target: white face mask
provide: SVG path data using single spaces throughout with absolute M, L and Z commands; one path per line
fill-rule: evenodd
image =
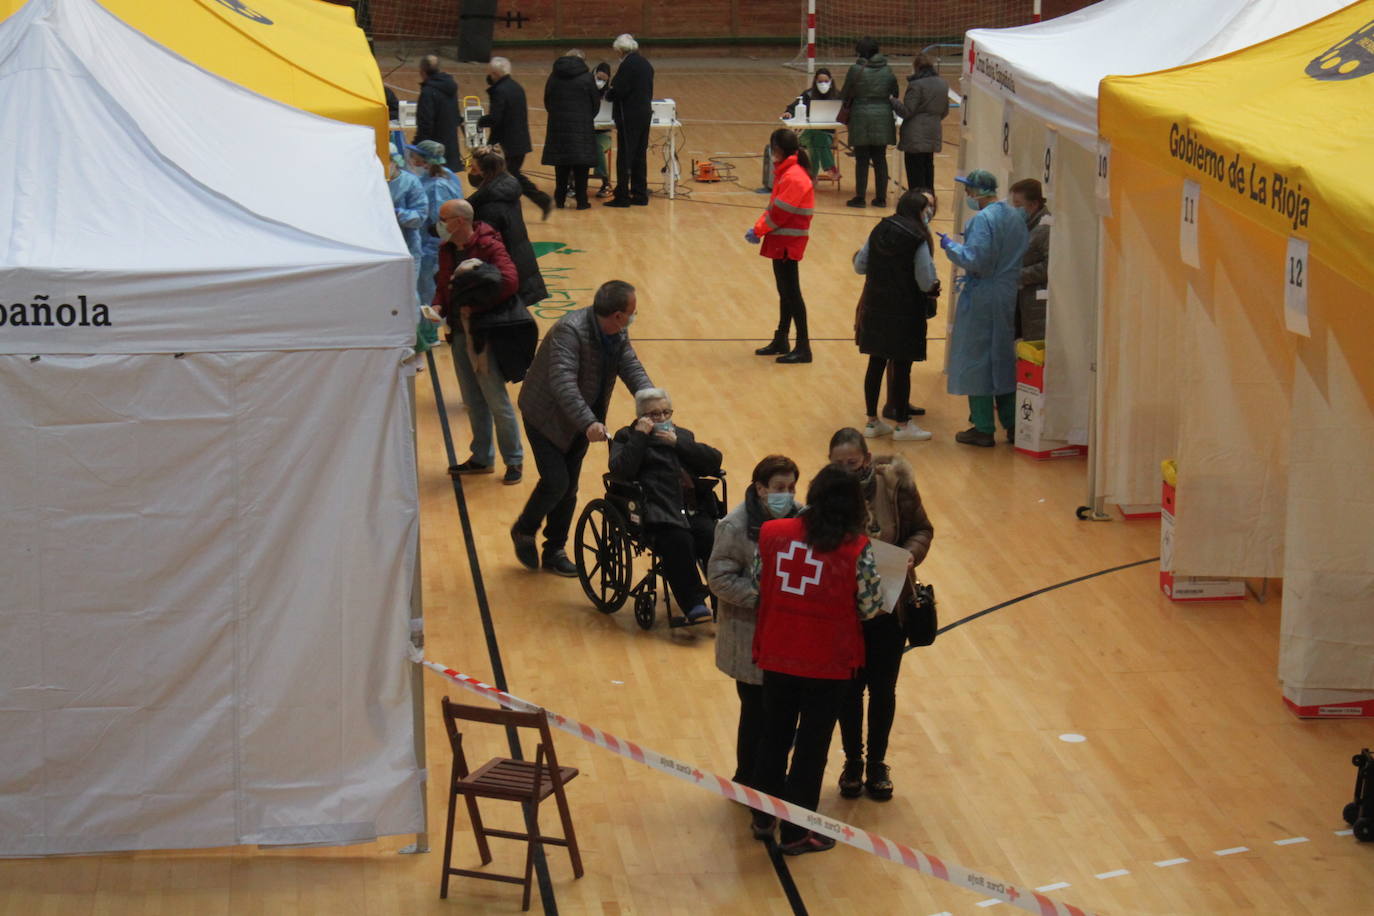
M 822 82 L 816 82 L 816 89 L 821 93 L 827 93 L 830 89 L 832 84 L 829 82 Z
M 931 210 L 928 208 L 923 210 L 921 216 L 922 222 L 928 224 L 933 215 Z
M 449 242 L 452 236 L 446 224 L 442 220 L 436 224 L 436 231 L 441 241 L 445 243 Z
M 604 89 L 607 83 L 606 79 L 598 78 L 594 80 L 597 89 Z
M 637 313 L 630 313 L 625 323 L 625 328 L 628 329 L 634 323 Z

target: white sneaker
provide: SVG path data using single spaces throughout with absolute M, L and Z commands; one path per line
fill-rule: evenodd
M 881 420 L 867 422 L 862 432 L 864 437 L 869 438 L 876 438 L 893 434 L 894 428 Z
M 445 320 L 427 304 L 421 307 L 422 318 L 434 323 L 441 323 Z
M 915 440 L 922 441 L 932 439 L 933 433 L 923 429 L 914 422 L 909 422 L 906 424 L 898 427 L 892 432 L 893 440 Z

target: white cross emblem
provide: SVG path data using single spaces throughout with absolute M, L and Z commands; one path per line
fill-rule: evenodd
M 787 552 L 778 554 L 776 560 L 776 573 L 781 581 L 780 587 L 782 591 L 798 595 L 804 595 L 808 586 L 821 582 L 823 563 L 813 557 L 810 546 L 801 541 L 791 541 Z M 792 583 L 792 574 L 799 574 L 800 578 L 795 587 Z M 788 563 L 791 569 L 784 569 L 784 560 Z M 799 548 L 803 553 L 799 557 Z M 805 572 L 809 566 L 810 572 Z

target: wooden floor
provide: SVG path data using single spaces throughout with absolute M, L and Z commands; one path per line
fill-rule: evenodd
M 1374 850 L 1337 833 L 1354 778 L 1349 756 L 1372 739 L 1368 722 L 1298 722 L 1282 707 L 1275 675 L 1281 601 L 1175 606 L 1160 595 L 1151 563 L 1047 592 L 967 624 L 906 657 L 890 760 L 897 792 L 890 804 L 839 799 L 837 735 L 821 811 L 991 875 L 1104 914 L 1353 914 L 1374 912 Z M 600 281 L 626 278 L 640 289 L 634 342 L 653 380 L 673 393 L 678 421 L 724 452 L 735 502 L 756 459 L 771 451 L 793 455 L 808 478 L 824 461 L 826 440 L 837 427 L 862 424 L 862 360 L 850 338 L 858 282 L 848 262 L 879 214 L 846 209 L 852 160 L 841 193 L 823 186 L 802 277 L 815 339 L 813 365 L 788 367 L 751 355 L 776 321 L 770 266 L 741 238 L 760 210 L 758 151 L 800 77 L 767 61 L 659 61 L 657 94 L 675 97 L 686 124 L 681 160 L 735 154 L 740 182 L 711 186 L 685 182 L 691 197 L 642 208 L 559 212 L 546 224 L 526 208 L 553 294 L 545 318 L 585 305 Z M 493 477 L 467 480 L 467 492 L 505 670 L 513 693 L 724 775 L 733 769 L 734 685 L 714 668 L 711 629 L 640 631 L 628 610 L 606 617 L 593 610 L 575 582 L 527 572 L 514 563 L 507 531 L 534 480 L 532 463 L 523 486 L 504 487 Z M 519 888 L 455 878 L 449 901 L 437 900 L 444 798 L 430 790 L 431 854 L 398 856 L 409 836 L 343 849 L 257 851 L 253 848 L 0 862 L 0 915 L 113 914 L 518 913 Z M 1033 463 L 1002 444 L 990 451 L 957 446 L 951 435 L 966 426 L 966 402 L 943 394 L 944 307 L 932 330 L 931 360 L 916 367 L 913 399 L 928 407 L 933 442 L 886 443 L 913 463 L 937 537 L 922 573 L 936 585 L 947 622 L 1038 589 L 1158 554 L 1157 522 L 1082 523 L 1073 517 L 1084 491 L 1084 461 Z M 737 806 L 560 734 L 559 757 L 583 772 L 569 790 L 588 874 L 576 882 L 563 852 L 549 853 L 558 912 L 611 914 L 792 913 L 768 858 Z M 487 679 L 491 674 L 427 375 L 419 377 L 419 446 L 427 652 L 432 659 Z M 787 862 L 803 903 L 811 913 L 977 914 L 981 897 L 844 847 Z M 438 714 L 439 696 L 462 692 L 426 676 L 431 786 L 442 786 L 449 759 Z M 439 352 L 440 377 L 461 449 L 468 437 L 447 352 Z M 606 448 L 594 445 L 583 470 L 582 501 L 598 494 Z M 943 218 L 952 204 L 953 146 L 937 160 Z M 516 72 L 538 105 L 544 65 L 516 60 Z M 475 868 L 478 856 L 461 815 L 454 864 Z M 472 736 L 471 757 L 505 753 L 502 734 Z M 497 840 L 495 868 L 518 869 L 520 845 Z M 612 426 L 629 421 L 632 403 L 622 390 L 613 403 Z M 476 67 L 460 67 L 465 92 L 481 85 Z M 389 81 L 410 86 L 411 71 L 396 72 Z

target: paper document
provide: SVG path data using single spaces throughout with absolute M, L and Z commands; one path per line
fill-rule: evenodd
M 907 568 L 912 555 L 908 550 L 874 539 L 870 538 L 870 544 L 873 550 L 878 573 L 882 581 L 882 589 L 883 611 L 889 613 L 893 611 L 907 581 Z

